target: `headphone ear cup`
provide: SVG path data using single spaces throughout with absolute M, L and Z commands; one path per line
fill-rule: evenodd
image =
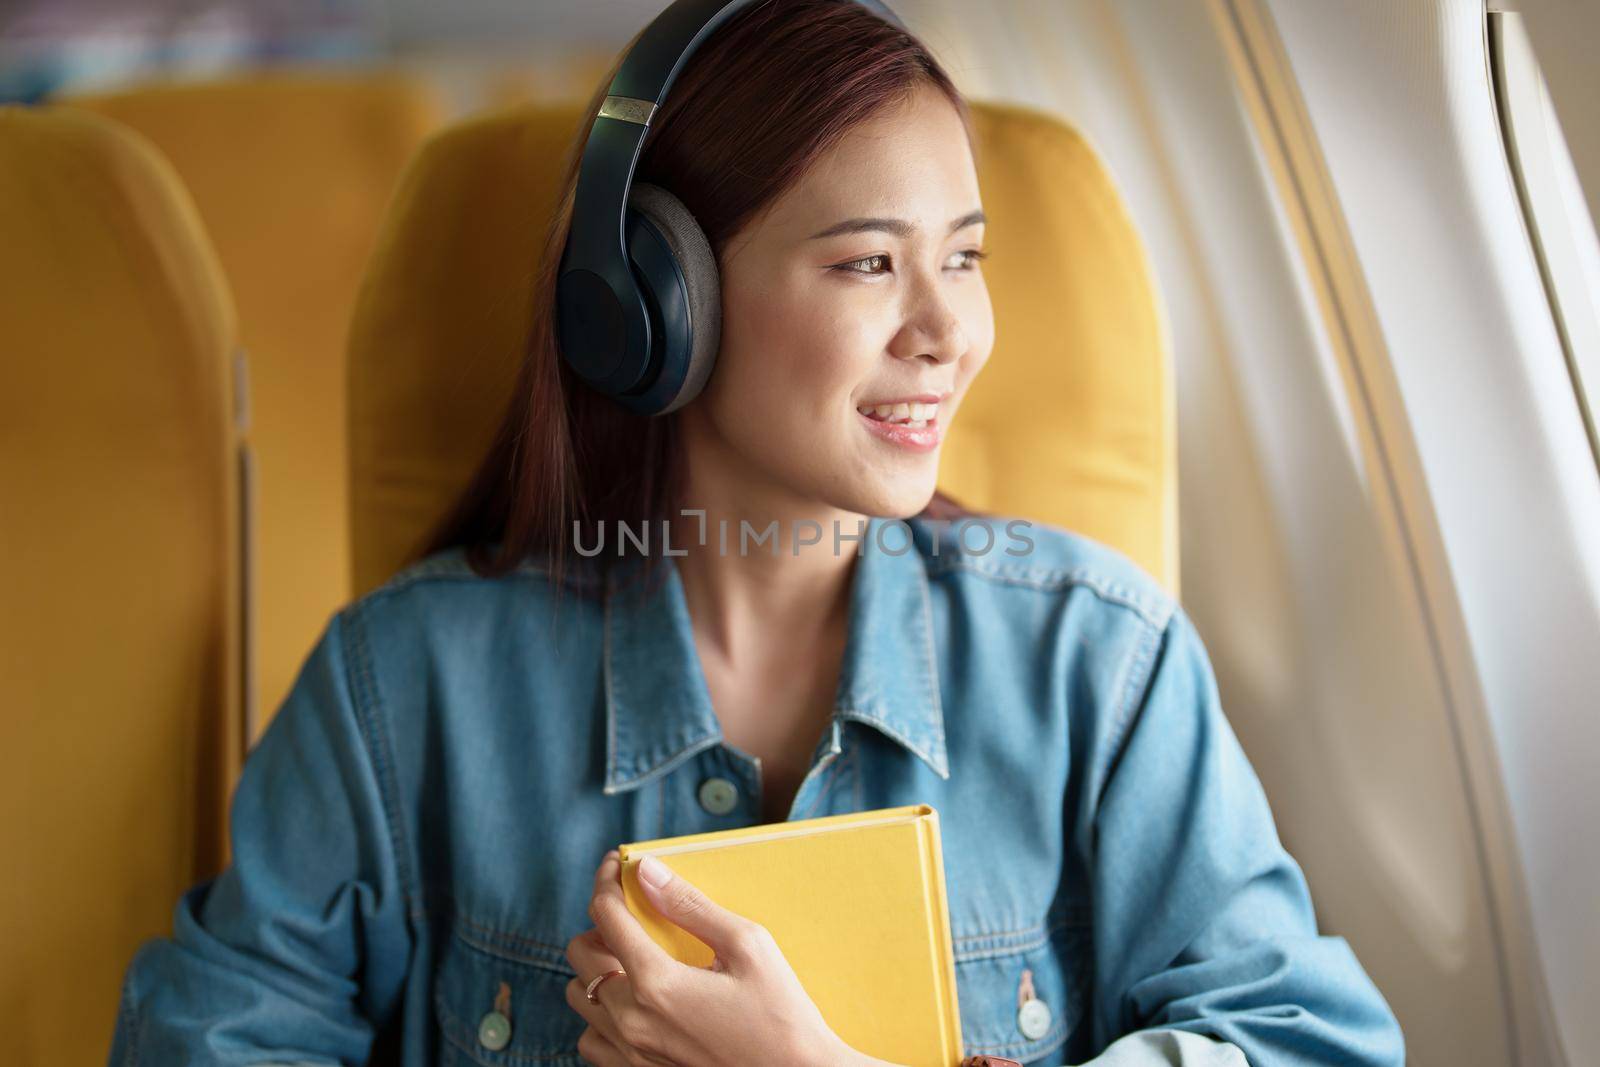
M 685 205 L 665 188 L 645 183 L 635 183 L 630 190 L 629 207 L 644 217 L 665 242 L 681 274 L 682 289 L 675 278 L 654 277 L 643 263 L 635 262 L 654 319 L 651 332 L 661 340 L 661 367 L 657 380 L 659 389 L 665 393 L 654 413 L 663 415 L 689 402 L 701 392 L 713 369 L 720 342 L 720 276 L 711 244 Z

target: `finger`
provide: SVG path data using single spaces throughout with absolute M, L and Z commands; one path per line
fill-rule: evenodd
M 650 1054 L 630 1045 L 621 1035 L 615 1017 L 605 1004 L 597 1005 L 589 1003 L 585 994 L 585 983 L 573 978 L 565 987 L 567 1004 L 610 1044 L 630 1067 L 640 1063 L 665 1067 L 675 1067 L 675 1062 Z M 596 996 L 602 996 L 605 989 L 615 986 L 620 992 L 627 989 L 625 977 L 620 976 L 601 984 Z M 613 996 L 613 1006 L 618 997 Z
M 747 933 L 752 924 L 748 919 L 715 903 L 704 893 L 672 870 L 663 860 L 648 854 L 641 861 L 638 872 L 640 884 L 647 897 L 663 916 L 701 940 L 720 957 L 727 959 L 737 954 L 738 938 Z
M 611 970 L 623 968 L 622 964 L 610 950 L 597 929 L 589 928 L 568 942 L 566 956 L 576 975 L 586 982 L 593 977 Z
M 616 1045 L 591 1025 L 580 1036 L 577 1046 L 578 1053 L 584 1061 L 597 1067 L 632 1067 Z
M 610 1044 L 619 1049 L 624 1045 L 616 1030 L 615 1021 L 604 1004 L 591 1003 L 586 997 L 585 990 L 587 984 L 581 976 L 569 981 L 565 989 L 565 995 L 568 1006 L 604 1037 Z M 627 980 L 621 975 L 601 984 L 600 991 Z
M 591 912 L 598 930 L 606 945 L 620 961 L 622 967 L 639 981 L 648 981 L 675 966 L 682 966 L 650 937 L 627 906 L 620 881 L 620 860 L 612 855 L 603 862 L 596 878 L 596 892 L 591 904 Z
M 637 1064 L 644 1064 L 653 1067 L 676 1067 L 673 1062 L 634 1050 L 631 1056 L 623 1051 L 624 1045 L 609 1040 L 592 1028 L 581 1034 L 578 1045 L 580 1056 L 600 1067 L 633 1067 Z M 594 1059 L 589 1059 L 584 1053 L 585 1048 L 592 1048 Z

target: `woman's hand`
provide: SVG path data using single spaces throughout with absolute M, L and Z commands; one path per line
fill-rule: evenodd
M 704 1067 L 746 1067 L 757 1062 L 774 1067 L 859 1064 L 873 1061 L 849 1048 L 828 1026 L 765 927 L 717 905 L 652 856 L 641 863 L 640 888 L 661 915 L 700 939 L 716 953 L 709 969 L 680 963 L 659 946 L 627 908 L 621 887 L 619 854 L 613 849 L 598 868 L 589 913 L 596 925 L 570 940 L 565 955 L 579 976 L 567 985 L 567 1003 L 590 1024 L 579 1039 L 578 1053 L 597 1067 L 636 1067 L 641 1064 Z M 584 990 L 591 979 L 616 968 L 628 972 L 603 981 L 596 991 L 600 1004 L 589 1003 Z M 658 887 L 647 877 L 657 873 L 665 877 Z

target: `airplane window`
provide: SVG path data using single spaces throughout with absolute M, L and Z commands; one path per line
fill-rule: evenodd
M 1501 124 L 1511 169 L 1593 452 L 1600 464 L 1600 436 L 1596 433 L 1600 411 L 1600 239 L 1588 211 L 1569 152 L 1521 15 L 1505 10 L 1489 14 L 1489 47 Z

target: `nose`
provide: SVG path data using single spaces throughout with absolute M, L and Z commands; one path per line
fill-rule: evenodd
M 921 277 L 906 293 L 904 322 L 888 347 L 891 355 L 906 359 L 924 359 L 940 364 L 952 362 L 958 359 L 967 351 L 969 344 L 961 321 L 938 280 Z

